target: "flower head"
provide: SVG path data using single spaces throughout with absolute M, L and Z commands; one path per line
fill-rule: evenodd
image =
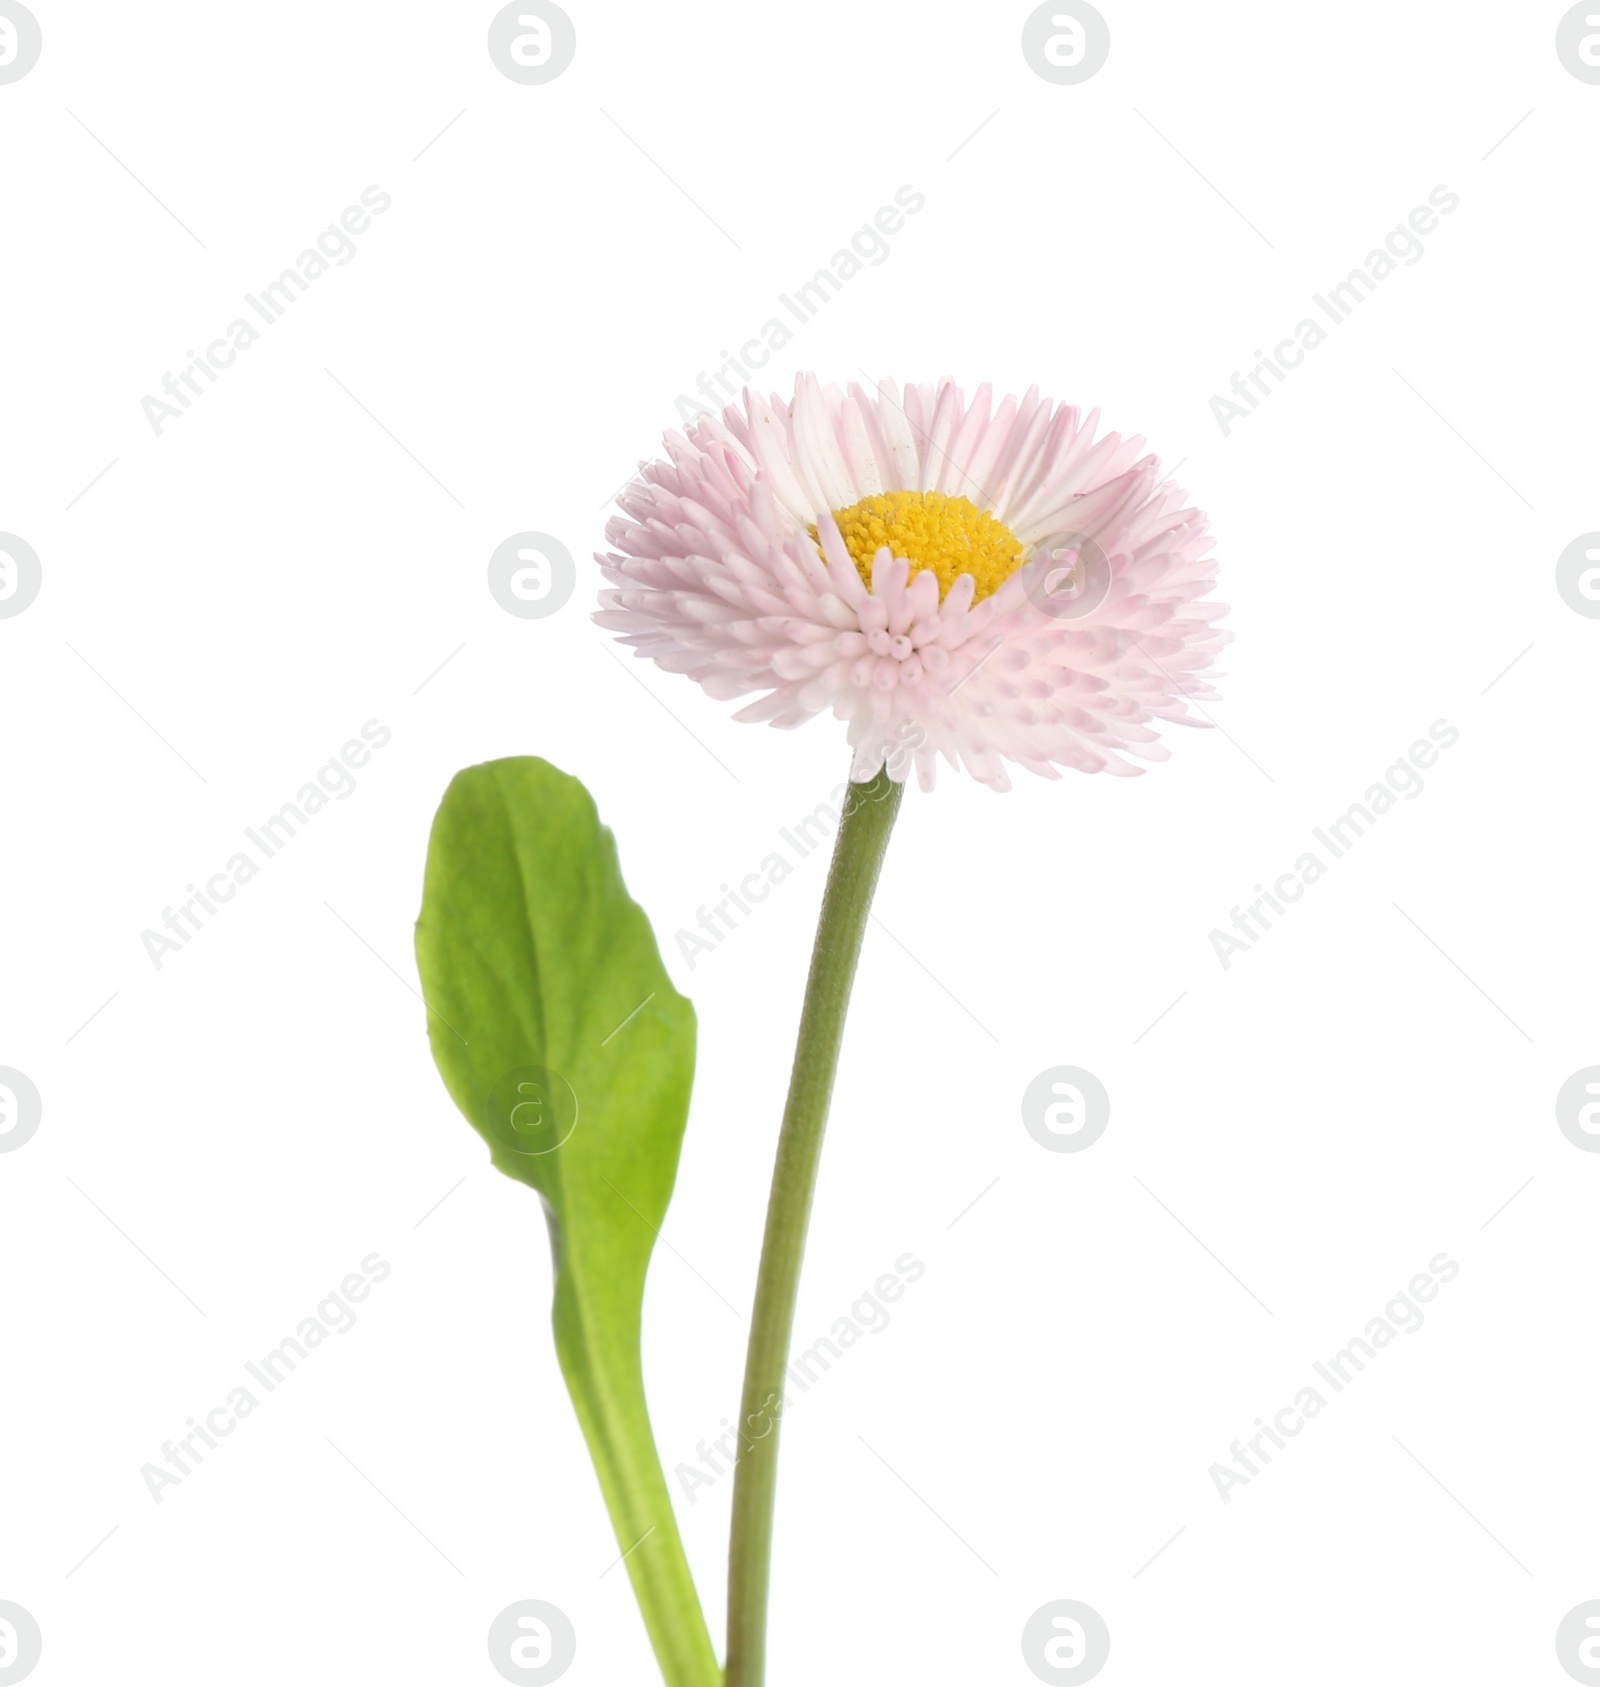
M 791 727 L 828 708 L 848 725 L 855 781 L 882 770 L 903 781 L 913 766 L 929 789 L 939 755 L 997 789 L 1008 789 L 1007 760 L 1053 779 L 1060 769 L 1140 773 L 1128 759 L 1165 760 L 1151 720 L 1194 722 L 1187 704 L 1216 695 L 1202 677 L 1229 634 L 1216 626 L 1226 607 L 1207 600 L 1216 572 L 1205 521 L 1135 439 L 1095 435 L 1098 418 L 1029 393 L 993 406 L 987 384 L 968 403 L 953 382 L 846 391 L 800 376 L 792 401 L 754 394 L 665 438 L 667 459 L 642 465 L 605 532 L 614 551 L 596 556 L 608 582 L 596 621 L 666 670 L 687 674 L 719 700 L 762 693 L 736 717 Z

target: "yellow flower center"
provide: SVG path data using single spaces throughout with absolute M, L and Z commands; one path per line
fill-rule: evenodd
M 972 574 L 976 587 L 974 602 L 991 594 L 1026 561 L 1025 548 L 1005 525 L 963 496 L 949 496 L 936 491 L 896 491 L 868 496 L 853 505 L 833 512 L 845 545 L 864 583 L 871 588 L 873 558 L 880 547 L 887 545 L 894 556 L 909 560 L 913 579 L 920 570 L 931 570 L 938 578 L 941 602 L 959 575 Z M 818 537 L 815 525 L 809 529 L 813 541 Z

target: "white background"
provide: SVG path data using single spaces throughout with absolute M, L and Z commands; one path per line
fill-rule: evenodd
M 0 626 L 0 715 L 5 729 L 0 1057 L 43 1093 L 39 1133 L 0 1164 L 4 1451 L 0 1592 L 39 1619 L 46 1683 L 493 1682 L 484 1634 L 513 1599 L 559 1604 L 580 1637 L 571 1683 L 647 1683 L 655 1668 L 547 1338 L 548 1250 L 537 1202 L 494 1172 L 431 1068 L 410 949 L 428 821 L 452 772 L 487 757 L 537 752 L 587 781 L 700 1022 L 700 1067 L 680 1181 L 646 1299 L 646 1372 L 668 1471 L 734 1412 L 771 1157 L 825 861 L 817 854 L 691 972 L 672 938 L 845 776 L 836 724 L 777 734 L 614 650 L 590 621 L 606 502 L 695 385 L 906 183 L 928 203 L 766 371 L 1033 384 L 1145 436 L 1213 520 L 1234 633 L 1214 731 L 1168 733 L 1175 759 L 1138 780 L 1027 777 L 1004 798 L 952 775 L 906 800 L 866 948 L 825 1158 L 797 1333 L 809 1344 L 908 1249 L 927 1275 L 788 1419 L 781 1481 L 771 1681 L 1026 1683 L 1022 1625 L 1047 1600 L 1085 1600 L 1111 1628 L 1106 1683 L 1558 1682 L 1556 1623 L 1600 1588 L 1593 1536 L 1598 1162 L 1556 1130 L 1557 1087 L 1596 1060 L 1595 623 L 1557 596 L 1554 561 L 1597 511 L 1594 156 L 1600 93 L 1561 68 L 1548 4 L 1306 8 L 1107 2 L 1110 62 L 1076 88 L 1043 82 L 1018 49 L 1025 6 L 570 6 L 578 56 L 556 82 L 519 87 L 489 62 L 486 6 L 131 7 L 39 2 L 44 56 L 0 97 L 7 235 L 0 519 L 43 559 L 38 601 Z M 1226 1506 L 1207 1473 L 1442 1249 L 1462 1268 L 1426 1315 Z M 374 182 L 394 201 L 337 266 L 159 438 L 139 403 Z M 158 1506 L 139 1473 L 374 1249 L 394 1270 L 335 1337 Z M 158 972 L 139 938 L 373 717 L 394 737 L 337 801 Z M 1461 205 L 1269 402 L 1224 438 L 1208 402 L 1443 183 Z M 1461 741 L 1267 936 L 1224 971 L 1208 937 L 1441 718 Z M 525 528 L 556 534 L 580 561 L 577 593 L 550 619 L 510 617 L 485 587 L 493 547 Z M 1022 1089 L 1058 1063 L 1092 1070 L 1112 1095 L 1111 1128 L 1087 1153 L 1047 1154 L 1021 1127 Z M 714 1633 L 722 1622 L 727 1480 L 679 1511 Z

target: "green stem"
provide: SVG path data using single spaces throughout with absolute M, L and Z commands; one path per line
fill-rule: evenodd
M 666 1687 L 720 1687 L 721 1674 L 682 1543 L 649 1420 L 640 1357 L 638 1300 L 627 1332 L 594 1328 L 573 1272 L 564 1268 L 558 1275 L 554 1311 L 557 1350 L 568 1387 Z
M 748 1348 L 741 1411 L 741 1451 L 735 1474 L 730 1549 L 726 1687 L 761 1687 L 765 1676 L 765 1645 L 781 1407 L 805 1240 L 850 993 L 874 890 L 904 787 L 882 772 L 869 783 L 850 786 L 829 872 L 808 979 L 770 1196 Z

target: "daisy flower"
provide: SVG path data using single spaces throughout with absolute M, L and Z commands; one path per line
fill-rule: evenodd
M 689 675 L 717 700 L 760 694 L 735 717 L 792 728 L 827 708 L 848 725 L 853 781 L 916 774 L 931 789 L 939 756 L 996 789 L 1009 789 L 1008 761 L 1053 779 L 1061 768 L 1135 775 L 1134 760 L 1165 760 L 1153 721 L 1196 723 L 1188 705 L 1215 696 L 1204 676 L 1229 633 L 1216 626 L 1226 607 L 1209 600 L 1216 569 L 1205 519 L 1135 438 L 1095 437 L 1099 418 L 1029 392 L 994 405 L 987 384 L 968 402 L 953 381 L 843 391 L 803 375 L 791 400 L 745 392 L 741 403 L 665 436 L 666 458 L 641 465 L 605 532 L 613 550 L 596 556 L 609 583 L 594 620 L 665 670 Z

